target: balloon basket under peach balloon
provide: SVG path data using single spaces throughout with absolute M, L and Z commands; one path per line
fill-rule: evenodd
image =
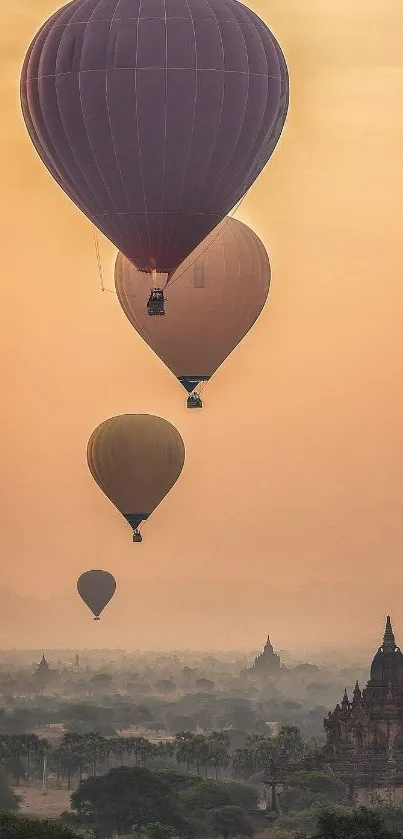
M 197 393 L 193 393 L 188 397 L 187 402 L 187 409 L 201 408 L 203 407 L 203 403 L 201 398 L 199 394 Z

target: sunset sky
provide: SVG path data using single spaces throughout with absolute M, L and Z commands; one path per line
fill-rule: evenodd
M 19 75 L 24 54 L 39 25 L 57 8 L 52 0 L 1 0 L 0 155 L 2 266 L 0 285 L 1 467 L 1 584 L 25 596 L 74 600 L 77 575 L 90 568 L 104 568 L 115 574 L 119 589 L 101 624 L 93 624 L 83 605 L 77 603 L 83 645 L 116 644 L 143 647 L 260 646 L 269 629 L 278 647 L 297 649 L 317 643 L 348 644 L 380 636 L 386 613 L 391 612 L 397 637 L 403 645 L 403 269 L 402 244 L 403 182 L 403 11 L 401 0 L 254 0 L 248 4 L 268 23 L 284 50 L 290 74 L 291 100 L 285 131 L 274 155 L 236 214 L 256 231 L 268 250 L 272 266 L 272 289 L 260 320 L 206 387 L 204 411 L 186 411 L 183 388 L 130 327 L 113 293 L 101 293 L 90 223 L 61 191 L 38 158 L 24 126 L 19 105 Z M 184 472 L 174 489 L 143 528 L 144 544 L 133 545 L 129 527 L 94 483 L 86 465 L 86 443 L 93 429 L 107 417 L 126 412 L 154 413 L 171 421 L 183 435 L 187 456 Z M 112 290 L 115 249 L 104 239 L 100 240 L 105 281 Z M 180 599 L 181 586 L 201 600 L 196 610 Z M 67 616 L 57 642 L 71 645 Z M 136 627 L 137 597 L 141 590 L 141 619 Z

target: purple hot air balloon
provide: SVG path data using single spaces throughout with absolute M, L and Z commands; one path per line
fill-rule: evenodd
M 21 78 L 22 111 L 32 142 L 46 167 L 70 198 L 140 271 L 171 274 L 177 267 L 240 200 L 266 164 L 280 136 L 288 109 L 288 75 L 285 61 L 277 41 L 259 17 L 236 0 L 74 0 L 54 14 L 37 33 L 26 55 Z

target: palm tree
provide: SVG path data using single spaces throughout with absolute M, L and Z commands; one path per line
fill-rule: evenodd
M 47 763 L 48 757 L 52 750 L 52 747 L 50 742 L 44 738 L 39 740 L 37 753 L 39 758 L 41 759 L 42 765 L 43 789 L 44 793 L 46 792 L 47 772 Z
M 207 741 L 208 747 L 208 763 L 214 768 L 215 774 L 215 779 L 218 780 L 218 773 L 220 768 L 225 769 L 227 768 L 230 762 L 229 748 L 230 740 L 229 734 L 226 732 L 213 732 L 209 737 Z
M 72 761 L 76 762 L 79 772 L 80 783 L 83 778 L 83 774 L 86 763 L 86 756 L 84 748 L 84 737 L 85 736 L 70 732 L 69 732 L 64 735 L 61 746 L 66 749 L 66 753 L 68 752 Z
M 187 731 L 183 731 L 176 734 L 175 738 L 176 744 L 176 759 L 179 764 L 185 764 L 187 773 L 189 773 L 190 766 L 194 764 L 194 749 L 193 745 L 194 737 L 193 733 Z
M 28 784 L 30 782 L 31 768 L 31 759 L 33 755 L 37 754 L 39 746 L 39 738 L 34 734 L 25 734 L 21 736 L 21 740 L 24 754 L 26 754 L 27 758 L 27 771 L 26 775 Z
M 117 756 L 120 760 L 121 767 L 124 763 L 124 756 L 127 750 L 127 738 L 119 737 L 110 739 L 110 750 L 113 755 Z
M 10 756 L 10 752 L 9 737 L 8 735 L 0 735 L 0 764 L 7 760 Z
M 256 751 L 252 745 L 246 745 L 245 747 L 236 749 L 232 764 L 235 774 L 240 777 L 245 781 L 249 779 L 254 774 L 259 770 L 258 756 Z
M 73 746 L 67 744 L 63 744 L 53 751 L 52 757 L 55 764 L 58 778 L 59 779 L 61 772 L 63 780 L 67 774 L 67 788 L 71 790 L 71 782 L 72 778 L 80 768 L 80 758 Z
M 209 741 L 204 735 L 196 734 L 193 739 L 193 762 L 196 764 L 197 774 L 200 775 L 200 769 L 203 768 L 205 776 L 207 779 L 210 756 Z
M 102 760 L 106 755 L 105 746 L 105 740 L 98 732 L 92 732 L 84 736 L 84 741 L 83 745 L 85 754 L 90 762 L 92 770 L 92 775 L 96 776 L 97 772 L 98 762 Z
M 156 750 L 152 743 L 143 737 L 131 737 L 125 738 L 126 744 L 126 750 L 128 754 L 134 758 L 135 765 L 146 766 Z
M 22 735 L 13 734 L 9 737 L 8 742 L 10 756 L 13 760 L 14 764 L 13 774 L 16 779 L 16 784 L 18 788 L 20 785 L 20 780 L 24 773 L 21 763 L 21 758 L 25 751 L 25 746 Z

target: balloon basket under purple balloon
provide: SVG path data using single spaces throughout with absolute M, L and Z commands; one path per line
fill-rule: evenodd
M 165 302 L 164 293 L 162 289 L 156 288 L 151 291 L 149 299 L 147 303 L 147 311 L 149 316 L 161 316 L 165 315 Z

